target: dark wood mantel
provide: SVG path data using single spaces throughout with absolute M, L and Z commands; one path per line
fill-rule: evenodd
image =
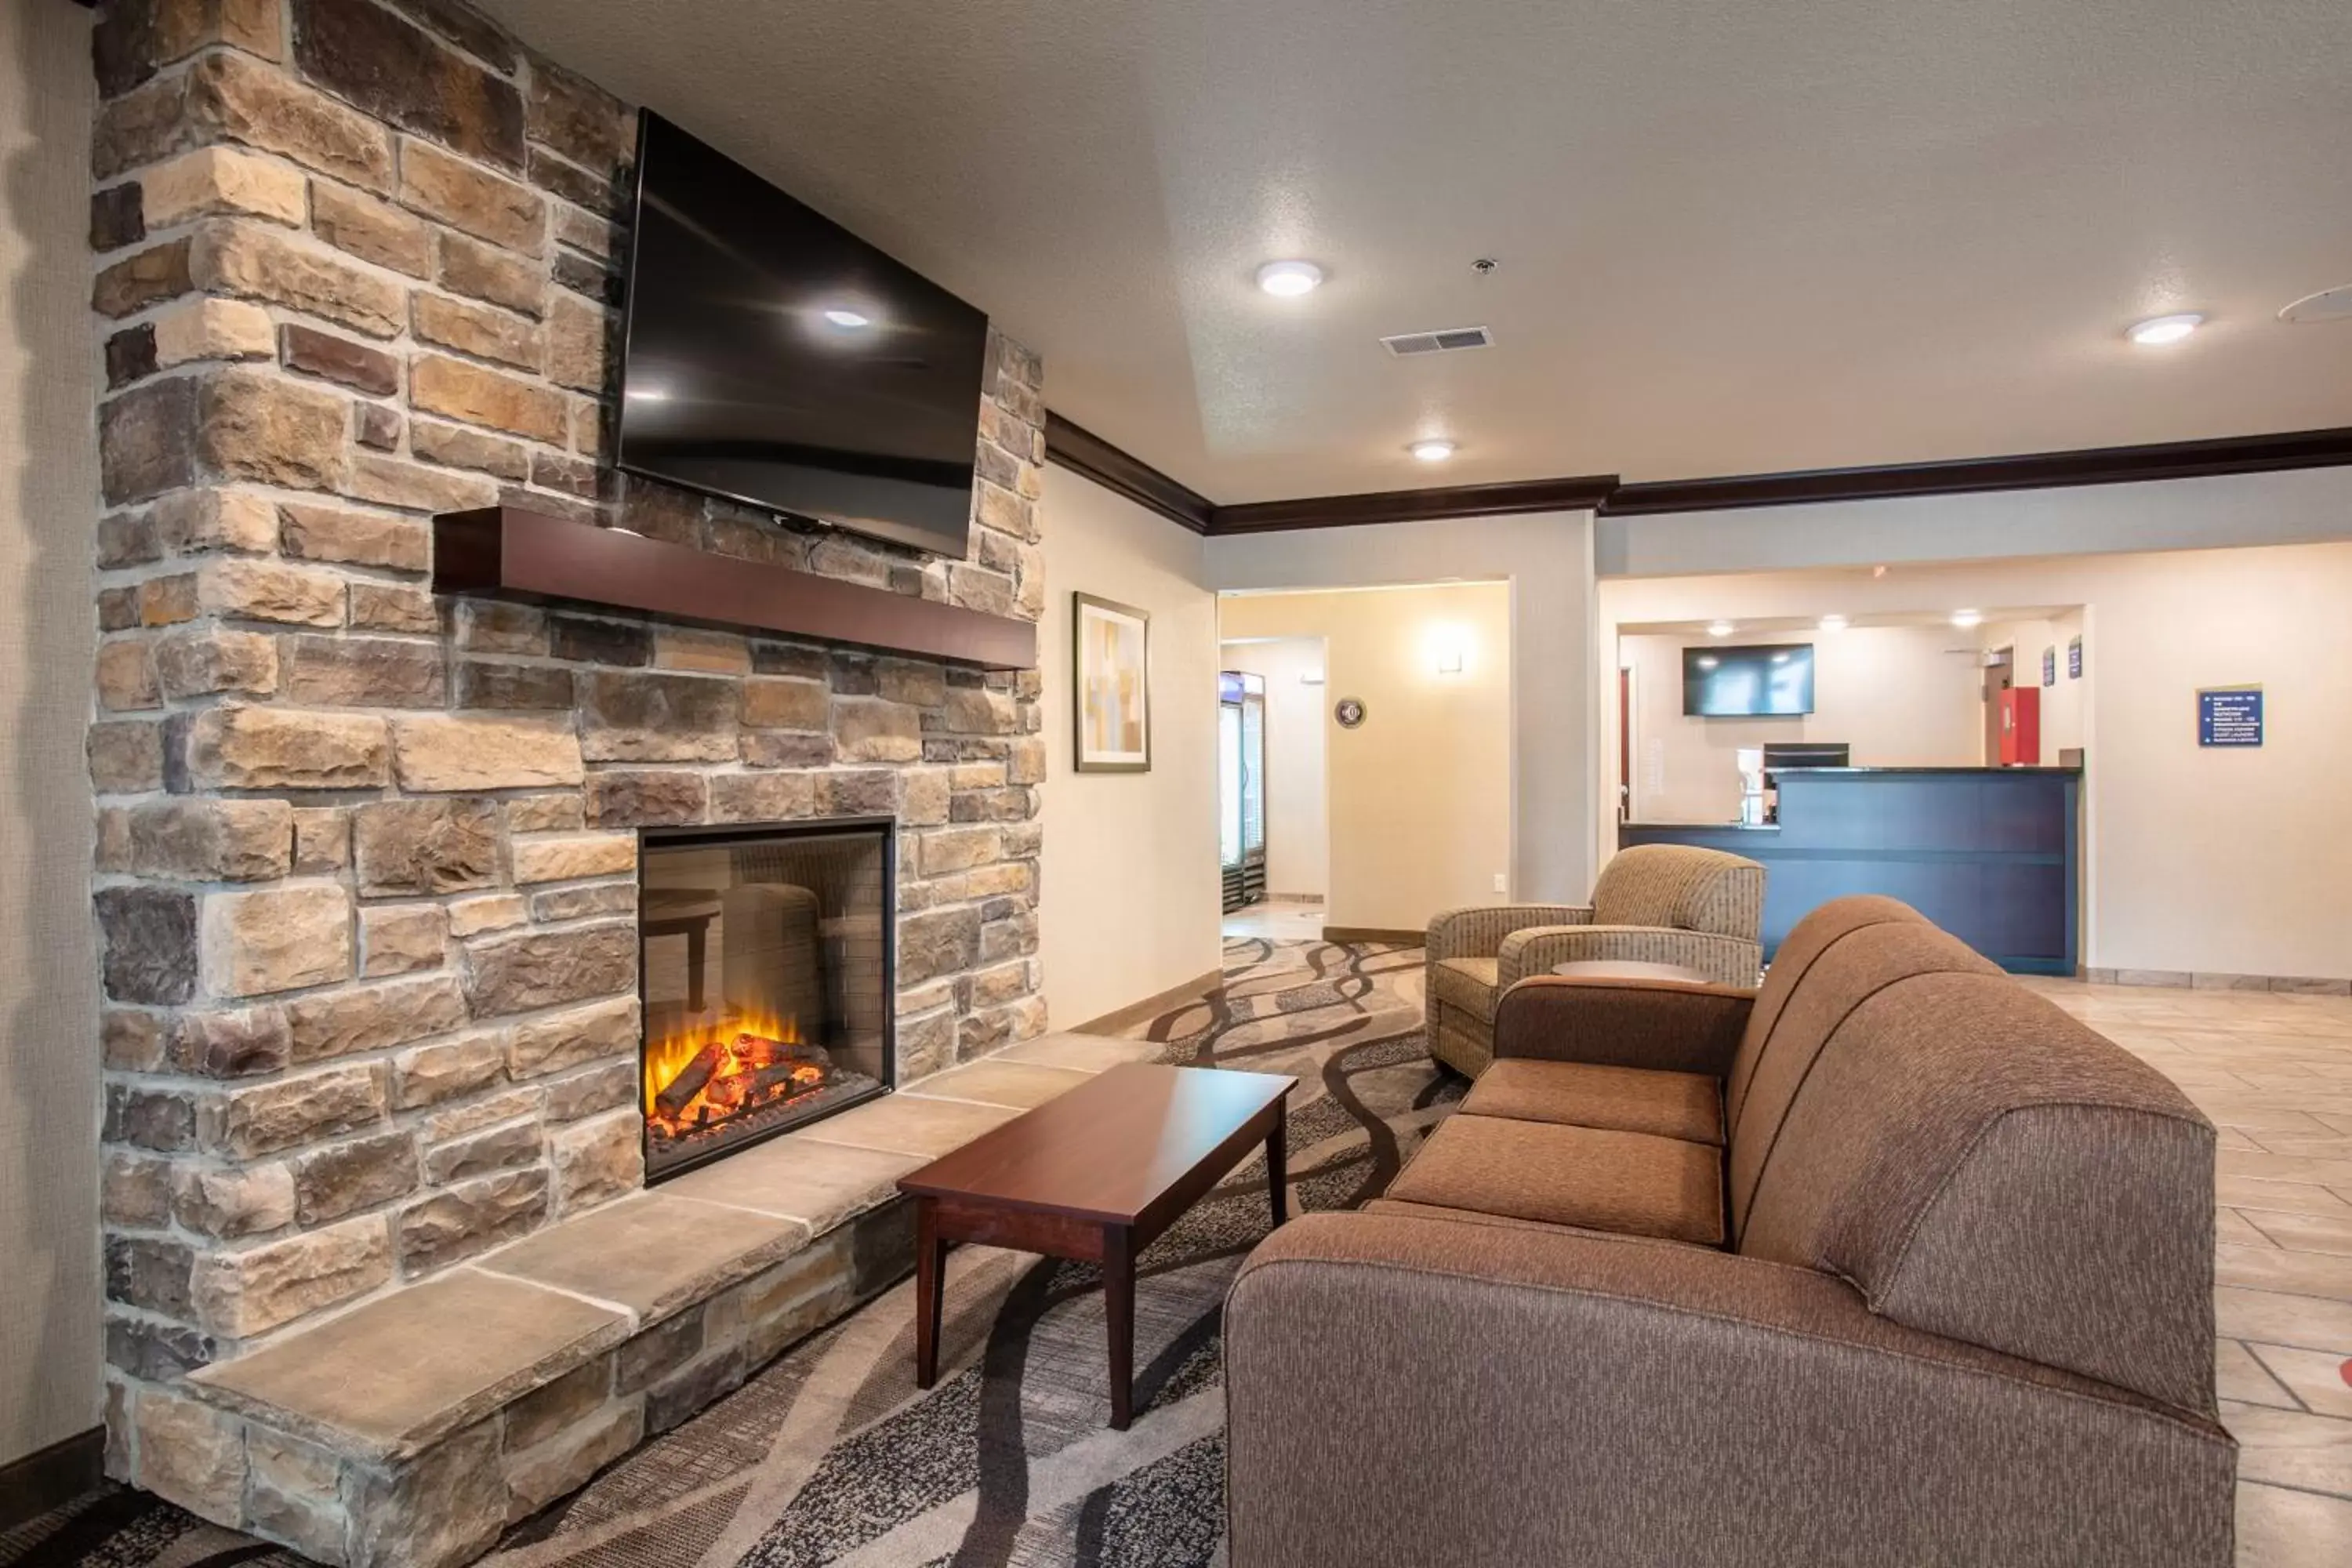
M 440 515 L 436 521 L 434 592 L 541 603 L 560 602 L 646 614 L 670 620 L 843 644 L 997 669 L 1033 669 L 1037 662 L 1035 624 L 836 580 L 796 569 L 728 557 L 627 531 L 570 521 L 511 506 Z

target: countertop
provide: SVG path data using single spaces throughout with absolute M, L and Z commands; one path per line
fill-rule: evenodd
M 2036 777 L 2078 777 L 2082 770 L 2075 767 L 1899 766 L 1886 767 L 1849 766 L 1845 767 L 1796 767 L 1768 769 L 1768 775 L 1776 782 L 1788 777 L 1839 780 L 1869 778 L 1978 777 L 1995 775 L 2021 775 Z M 1622 828 L 1719 831 L 1775 834 L 1783 830 L 1781 823 L 1752 824 L 1737 821 L 1692 822 L 1642 819 L 1621 823 Z
M 2010 775 L 2078 776 L 2082 769 L 2070 766 L 1976 766 L 1806 767 L 1767 768 L 1766 773 L 1775 778 L 1787 775 L 1872 776 Z

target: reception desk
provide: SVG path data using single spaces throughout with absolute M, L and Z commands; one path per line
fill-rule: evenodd
M 1764 826 L 1623 823 L 1619 845 L 1683 844 L 1724 849 L 1758 861 L 1768 868 L 1762 939 L 1768 960 L 1796 921 L 1828 899 L 1872 892 L 1899 899 L 2011 972 L 2073 975 L 2077 965 L 2079 770 L 2072 768 L 1823 768 L 1779 771 L 1777 823 Z

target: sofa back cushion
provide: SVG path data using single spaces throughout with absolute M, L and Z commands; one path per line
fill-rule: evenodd
M 1860 1005 L 1881 990 L 1916 974 L 1947 972 L 1999 974 L 1999 968 L 1955 938 L 1920 919 L 1862 924 L 1849 931 L 1815 960 L 1789 992 L 1754 1056 L 1740 1095 L 1736 1121 L 1727 1121 L 1727 1188 L 1738 1226 L 1744 1224 L 1758 1185 L 1783 1136 L 1788 1116 L 1830 1039 Z
M 1945 969 L 1914 973 L 1871 991 L 1834 1026 L 1794 1098 L 1749 1197 L 1739 1252 L 1843 1276 L 1889 1320 L 2120 1385 L 2204 1415 L 2212 1415 L 2214 1130 L 2177 1089 L 2156 1071 L 2004 975 Z
M 1853 895 L 1821 904 L 1797 922 L 1777 950 L 1751 1010 L 1726 1085 L 1727 1126 L 1736 1121 L 1744 1107 L 1755 1069 L 1790 999 L 1816 963 L 1849 933 L 1873 925 L 1895 922 L 1926 924 L 1925 919 L 1909 906 L 1893 899 L 1875 895 Z
M 1621 849 L 1608 863 L 1596 881 L 1591 906 L 1594 924 L 1671 928 L 1757 940 L 1760 930 L 1765 872 L 1759 864 L 1726 852 L 1687 846 L 1651 845 Z

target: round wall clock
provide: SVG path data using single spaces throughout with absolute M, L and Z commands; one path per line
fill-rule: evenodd
M 1360 699 L 1344 698 L 1336 704 L 1333 710 L 1335 720 L 1342 728 L 1352 730 L 1361 725 L 1367 716 L 1366 705 Z

